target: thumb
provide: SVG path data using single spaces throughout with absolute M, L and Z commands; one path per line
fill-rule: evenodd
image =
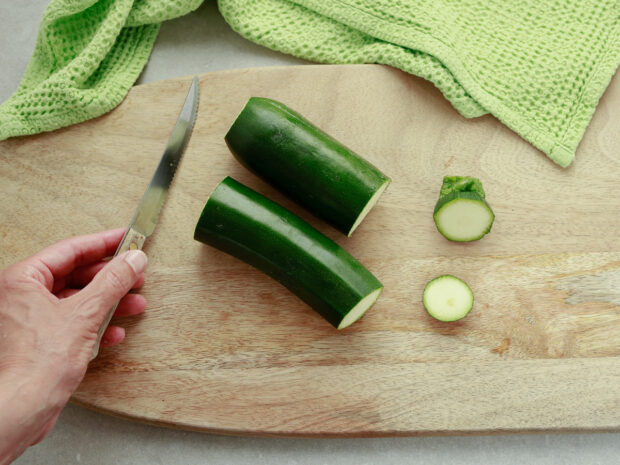
M 147 257 L 141 250 L 133 250 L 122 253 L 110 261 L 102 270 L 98 272 L 90 283 L 80 292 L 76 296 L 80 296 L 80 301 L 89 303 L 87 311 L 90 310 L 99 316 L 103 317 L 110 309 L 114 305 L 131 290 L 132 287 L 146 267 L 147 261 Z

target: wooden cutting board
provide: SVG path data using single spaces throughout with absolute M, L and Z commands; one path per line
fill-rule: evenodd
M 202 75 L 200 108 L 195 129 L 154 235 L 144 247 L 150 261 L 143 293 L 149 302 L 146 315 L 117 321 L 128 329 L 126 343 L 101 351 L 72 400 L 95 410 L 144 422 L 219 433 L 302 436 L 359 436 L 566 430 L 620 430 L 620 78 L 616 77 L 600 104 L 572 167 L 562 170 L 491 116 L 468 121 L 460 116 L 431 84 L 393 69 L 372 65 L 314 66 L 227 71 Z M 98 119 L 51 133 L 0 143 L 0 236 L 3 267 L 61 238 L 127 225 L 156 165 L 190 84 L 189 77 L 136 86 L 117 109 Z M 385 284 L 384 295 L 362 320 L 340 333 L 280 285 L 242 262 L 193 240 L 194 225 L 210 192 L 228 174 L 294 211 L 351 252 Z M 287 104 L 391 175 L 393 184 L 351 239 L 347 238 L 309 215 L 242 168 L 230 154 L 222 138 L 250 95 L 271 97 Z M 453 244 L 436 231 L 431 215 L 444 174 L 481 177 L 497 218 L 491 234 L 475 244 Z M 475 308 L 465 320 L 451 324 L 435 322 L 423 310 L 420 297 L 426 281 L 445 272 L 465 278 L 475 292 Z

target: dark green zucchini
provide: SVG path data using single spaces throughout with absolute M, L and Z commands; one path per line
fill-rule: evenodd
M 231 151 L 241 164 L 315 215 L 349 236 L 366 216 L 390 182 L 389 178 L 368 162 L 357 155 L 282 103 L 265 98 L 251 97 L 224 138 Z
M 208 199 L 195 229 L 194 238 L 199 241 L 228 253 L 259 269 L 285 286 L 319 313 L 336 328 L 343 329 L 356 321 L 375 303 L 384 286 L 363 265 L 337 244 L 288 210 L 227 176 L 217 187 Z

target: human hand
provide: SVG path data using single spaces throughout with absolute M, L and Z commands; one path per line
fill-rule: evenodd
M 145 299 L 137 294 L 127 294 L 131 289 L 143 285 L 146 255 L 140 251 L 129 251 L 109 261 L 102 260 L 114 254 L 124 233 L 123 228 L 85 236 L 75 237 L 61 241 L 20 262 L 0 271 L 0 413 L 0 464 L 10 463 L 29 446 L 42 440 L 54 425 L 62 409 L 83 378 L 97 339 L 97 332 L 110 308 L 120 300 L 114 316 L 134 315 L 143 312 L 146 304 Z M 103 337 L 101 345 L 119 344 L 125 336 L 124 329 L 109 325 Z

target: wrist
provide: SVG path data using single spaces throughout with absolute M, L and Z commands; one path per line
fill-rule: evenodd
M 2 414 L 0 421 L 0 464 L 10 463 L 28 447 L 29 432 L 33 429 L 38 415 L 31 410 L 40 411 L 40 406 L 31 404 L 32 398 L 28 385 L 24 390 L 24 383 L 16 374 L 4 372 L 0 376 L 0 410 Z
M 37 434 L 46 423 L 58 413 L 62 406 L 59 395 L 49 388 L 50 385 L 41 380 L 19 373 L 0 372 L 0 410 L 2 414 L 0 418 L 0 465 L 12 462 L 35 440 Z

